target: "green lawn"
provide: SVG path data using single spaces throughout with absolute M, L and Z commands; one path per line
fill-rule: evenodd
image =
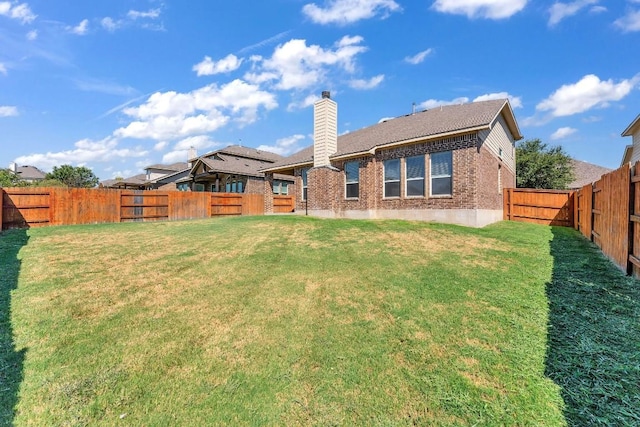
M 590 282 L 586 275 L 579 284 L 572 276 L 598 262 L 594 277 L 607 277 L 627 299 L 615 303 L 620 316 L 631 316 L 623 335 L 634 341 L 625 350 L 638 350 L 638 283 L 622 276 L 572 230 L 515 223 L 501 223 L 481 229 L 401 221 L 353 221 L 271 216 L 216 219 L 203 221 L 59 227 L 3 232 L 0 243 L 0 424 L 33 425 L 448 425 L 559 425 L 580 423 L 582 396 L 571 399 L 566 388 L 586 386 L 590 375 L 565 383 L 563 369 L 580 369 L 584 354 L 566 344 L 564 335 L 547 323 L 570 321 L 552 310 L 565 312 L 583 301 L 567 301 L 564 283 L 575 287 Z M 615 420 L 633 421 L 638 383 L 610 391 L 606 376 L 597 382 L 614 395 L 636 393 L 619 401 Z M 624 372 L 629 381 L 640 379 L 638 357 Z M 574 245 L 567 256 L 557 244 Z M 589 410 L 600 417 L 597 405 Z

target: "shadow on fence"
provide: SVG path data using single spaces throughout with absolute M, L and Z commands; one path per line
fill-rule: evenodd
M 640 282 L 627 277 L 604 257 L 593 244 L 580 237 L 576 231 L 568 228 L 554 227 L 550 251 L 554 261 L 552 281 L 548 283 L 546 292 L 549 304 L 548 344 L 546 362 L 546 375 L 560 387 L 565 404 L 565 417 L 569 425 L 640 425 Z
M 21 265 L 18 255 L 20 249 L 26 245 L 29 239 L 26 230 L 13 230 L 4 232 L 0 236 L 0 264 L 1 268 L 0 281 L 0 425 L 12 425 L 15 413 L 14 409 L 17 403 L 19 390 L 23 377 L 23 366 L 26 350 L 16 351 L 13 339 L 13 330 L 11 320 L 11 291 L 16 289 Z

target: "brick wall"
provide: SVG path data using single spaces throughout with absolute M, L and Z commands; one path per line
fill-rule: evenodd
M 243 193 L 254 194 L 264 194 L 264 184 L 265 180 L 261 178 L 253 177 L 248 177 L 247 179 L 246 186 Z
M 309 210 L 322 210 L 333 211 L 338 216 L 345 211 L 389 210 L 460 209 L 484 209 L 497 210 L 502 209 L 502 195 L 498 190 L 498 167 L 501 163 L 500 159 L 487 149 L 476 133 L 461 136 L 378 151 L 374 156 L 368 156 L 332 162 L 333 168 L 310 168 L 308 174 Z M 430 153 L 452 151 L 453 171 L 452 196 L 430 196 Z M 405 158 L 419 155 L 425 155 L 425 197 L 406 197 Z M 384 174 L 383 162 L 390 159 L 400 159 L 401 182 L 400 198 L 383 198 Z M 345 163 L 353 161 L 359 162 L 359 197 L 355 199 L 345 199 Z M 301 169 L 296 169 L 296 210 L 303 213 L 307 204 L 302 198 L 302 188 Z M 503 188 L 515 187 L 515 175 L 502 164 L 501 171 L 501 183 Z
M 503 205 L 503 188 L 515 188 L 515 176 L 499 157 L 483 145 L 480 148 L 478 163 L 478 185 L 479 203 L 478 207 L 481 209 L 502 209 Z M 500 170 L 500 181 L 498 178 L 498 170 Z M 499 189 L 499 183 L 501 188 Z

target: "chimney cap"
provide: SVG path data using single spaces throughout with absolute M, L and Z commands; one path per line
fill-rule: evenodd
M 322 97 L 323 99 L 327 98 L 325 99 L 329 99 L 331 98 L 330 95 L 330 91 L 322 91 Z

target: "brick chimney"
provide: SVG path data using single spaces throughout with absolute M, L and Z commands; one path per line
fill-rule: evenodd
M 314 167 L 326 166 L 330 166 L 329 156 L 337 152 L 337 105 L 334 101 L 330 99 L 330 91 L 322 91 L 322 98 L 314 104 Z
M 188 167 L 191 167 L 192 165 L 192 160 L 193 160 L 197 158 L 197 151 L 195 147 L 192 146 L 189 148 L 187 162 L 188 163 Z

